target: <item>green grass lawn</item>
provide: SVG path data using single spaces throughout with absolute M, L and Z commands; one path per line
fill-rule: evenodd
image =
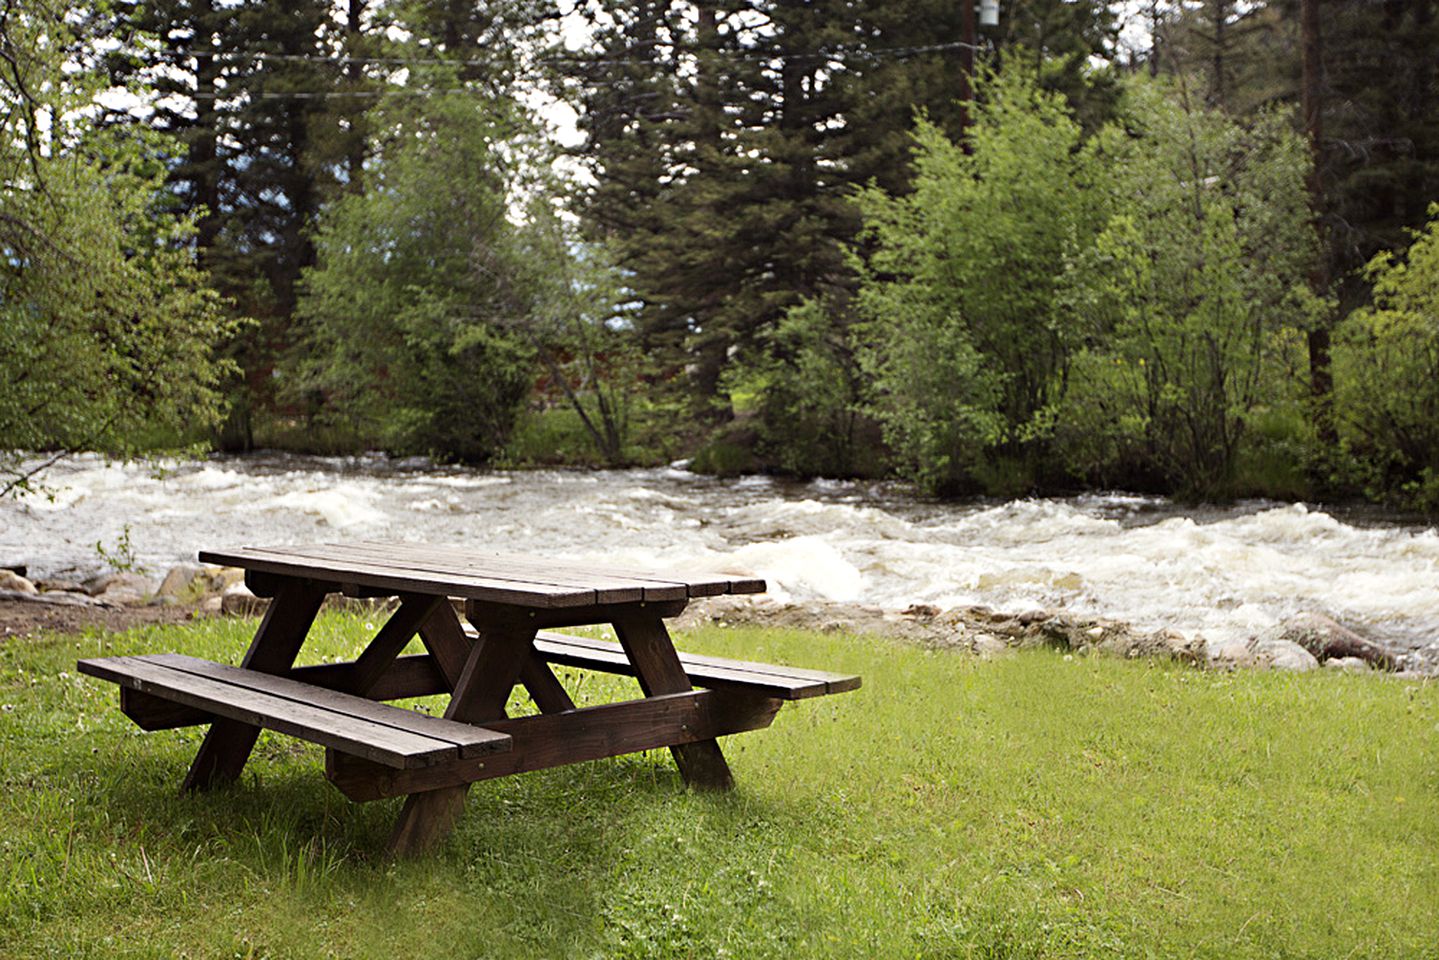
M 858 638 L 717 628 L 679 638 L 684 649 L 863 673 L 862 691 L 784 707 L 772 728 L 729 739 L 727 749 L 740 789 L 723 797 L 686 792 L 664 752 L 479 783 L 457 832 L 439 854 L 418 862 L 388 863 L 380 854 L 399 801 L 353 806 L 323 779 L 318 748 L 266 733 L 239 786 L 185 799 L 175 794 L 201 731 L 142 733 L 118 712 L 114 686 L 75 674 L 76 657 L 174 650 L 234 662 L 254 623 L 216 621 L 124 634 L 0 640 L 0 957 L 903 957 L 1439 957 L 1439 688 L 1362 676 L 1205 673 L 1139 662 L 1063 658 L 1040 652 L 989 662 Z M 352 655 L 365 631 L 360 619 L 337 615 L 322 620 L 311 658 Z M 584 703 L 630 693 L 633 681 L 569 672 Z

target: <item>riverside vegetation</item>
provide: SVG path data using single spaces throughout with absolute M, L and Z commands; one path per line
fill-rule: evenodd
M 393 810 L 348 804 L 323 781 L 316 749 L 266 733 L 243 783 L 210 796 L 177 797 L 173 786 L 195 749 L 199 730 L 143 734 L 118 712 L 112 689 L 72 673 L 75 658 L 165 649 L 233 661 L 253 630 L 253 621 L 216 620 L 123 633 L 46 634 L 0 641 L 0 741 L 6 760 L 0 803 L 0 953 L 38 957 L 390 957 L 424 942 L 428 956 L 792 957 L 1427 957 L 1439 936 L 1439 753 L 1439 691 L 1432 685 L 1319 673 L 1214 673 L 1152 662 L 1074 658 L 1037 650 L 988 662 L 865 637 L 710 627 L 681 636 L 683 649 L 803 664 L 814 659 L 865 676 L 865 687 L 843 701 L 782 714 L 763 736 L 736 737 L 728 749 L 740 789 L 724 797 L 687 793 L 664 753 L 529 774 L 480 786 L 453 840 L 433 859 L 396 864 L 377 859 Z M 309 656 L 351 657 L 369 633 L 355 614 L 325 614 Z M 581 703 L 610 699 L 630 680 L 570 672 Z
M 475 463 L 649 463 L 686 456 L 705 471 L 903 477 L 929 493 L 1015 495 L 1095 486 L 1171 493 L 1188 498 L 1361 496 L 1431 511 L 1439 504 L 1439 224 L 1439 141 L 1425 109 L 1439 94 L 1431 62 L 1439 29 L 1430 1 L 1330 4 L 1309 114 L 1299 117 L 1300 39 L 1292 4 L 1150 3 L 1141 16 L 1148 47 L 1122 41 L 1123 15 L 1103 0 L 1017 0 L 979 40 L 970 104 L 957 103 L 957 13 L 917 1 L 736 7 L 598 0 L 572 13 L 589 45 L 569 50 L 544 4 L 254 1 L 212 8 L 182 3 L 90 7 L 42 0 L 0 22 L 6 112 L 0 119 L 0 366 L 19 373 L 0 380 L 0 491 L 19 492 L 46 462 L 17 452 L 93 449 L 123 455 L 183 443 L 243 450 L 266 444 L 332 452 L 368 448 Z M 539 91 L 578 111 L 567 167 L 534 104 Z

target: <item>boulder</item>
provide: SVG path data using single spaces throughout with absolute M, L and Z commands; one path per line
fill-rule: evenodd
M 85 593 L 83 585 L 78 581 L 55 578 L 44 578 L 34 581 L 36 587 L 43 592 Z
M 206 566 L 205 571 L 209 578 L 209 591 L 218 594 L 223 594 L 226 589 L 234 584 L 244 582 L 245 572 L 242 568 L 230 567 Z
M 1318 660 L 1306 649 L 1293 641 L 1262 636 L 1250 640 L 1249 648 L 1255 659 L 1256 664 L 1278 670 L 1297 672 L 1304 672 L 1316 669 L 1319 664 Z
M 1335 657 L 1324 661 L 1323 665 L 1327 669 L 1345 672 L 1366 673 L 1370 671 L 1370 663 L 1358 657 Z
M 1395 661 L 1393 653 L 1381 645 L 1370 640 L 1329 618 L 1315 613 L 1305 613 L 1285 620 L 1260 634 L 1263 639 L 1288 641 L 1298 644 L 1319 660 L 1356 657 L 1376 666 L 1388 669 L 1394 669 Z
M 220 608 L 223 613 L 234 616 L 253 616 L 262 613 L 268 605 L 268 601 L 257 597 L 245 586 L 243 582 L 238 582 L 226 587 L 220 598 Z
M 1401 672 L 1413 675 L 1430 676 L 1439 675 L 1439 640 L 1434 641 L 1398 656 L 1396 665 Z
M 1000 638 L 988 633 L 979 633 L 972 638 L 972 648 L 975 654 L 982 659 L 992 659 L 996 657 L 1006 655 L 1012 652 L 1011 648 Z
M 35 584 L 20 574 L 8 569 L 0 569 L 0 590 L 25 594 L 35 594 L 39 592 Z
M 180 597 L 188 593 L 199 592 L 194 588 L 199 587 L 201 591 L 209 589 L 209 578 L 203 566 L 195 563 L 184 563 L 171 567 L 154 593 L 159 597 Z M 196 585 L 196 581 L 203 578 L 204 583 Z
M 143 603 L 155 592 L 156 583 L 152 578 L 133 572 L 120 572 L 93 578 L 85 583 L 85 591 L 108 602 L 128 605 Z
M 1232 641 L 1222 645 L 1213 651 L 1209 659 L 1210 665 L 1221 668 L 1249 667 L 1256 665 L 1256 656 L 1247 643 L 1242 641 Z

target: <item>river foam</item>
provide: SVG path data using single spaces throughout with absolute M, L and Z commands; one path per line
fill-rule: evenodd
M 1439 536 L 1434 529 L 1391 521 L 1351 522 L 1317 508 L 1260 502 L 1188 511 L 1159 498 L 1115 494 L 1049 499 L 942 504 L 914 498 L 895 486 L 827 481 L 794 485 L 756 476 L 726 483 L 680 470 L 486 472 L 394 465 L 380 457 L 323 459 L 267 456 L 165 464 L 161 471 L 85 458 L 58 467 L 47 476 L 55 496 L 0 503 L 0 562 L 27 563 L 36 576 L 78 575 L 104 566 L 96 542 L 113 552 L 126 528 L 138 561 L 156 570 L 191 558 L 198 548 L 390 538 L 464 544 L 477 548 L 646 566 L 676 565 L 766 578 L 779 599 L 862 602 L 888 608 L 982 604 L 1010 612 L 1041 606 L 1126 620 L 1146 629 L 1168 627 L 1218 643 L 1242 639 L 1296 612 L 1321 612 L 1385 640 L 1408 645 L 1439 639 Z

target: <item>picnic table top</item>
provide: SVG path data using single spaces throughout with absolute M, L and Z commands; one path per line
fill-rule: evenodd
M 582 607 L 591 605 L 685 600 L 707 596 L 764 592 L 766 585 L 762 579 L 722 574 L 686 573 L 672 569 L 641 570 L 619 565 L 559 561 L 540 556 L 507 555 L 454 546 L 392 541 L 364 541 L 339 544 L 240 548 L 236 550 L 199 552 L 201 562 L 239 567 L 259 573 L 319 580 L 382 590 L 461 597 L 467 599 L 544 608 Z

